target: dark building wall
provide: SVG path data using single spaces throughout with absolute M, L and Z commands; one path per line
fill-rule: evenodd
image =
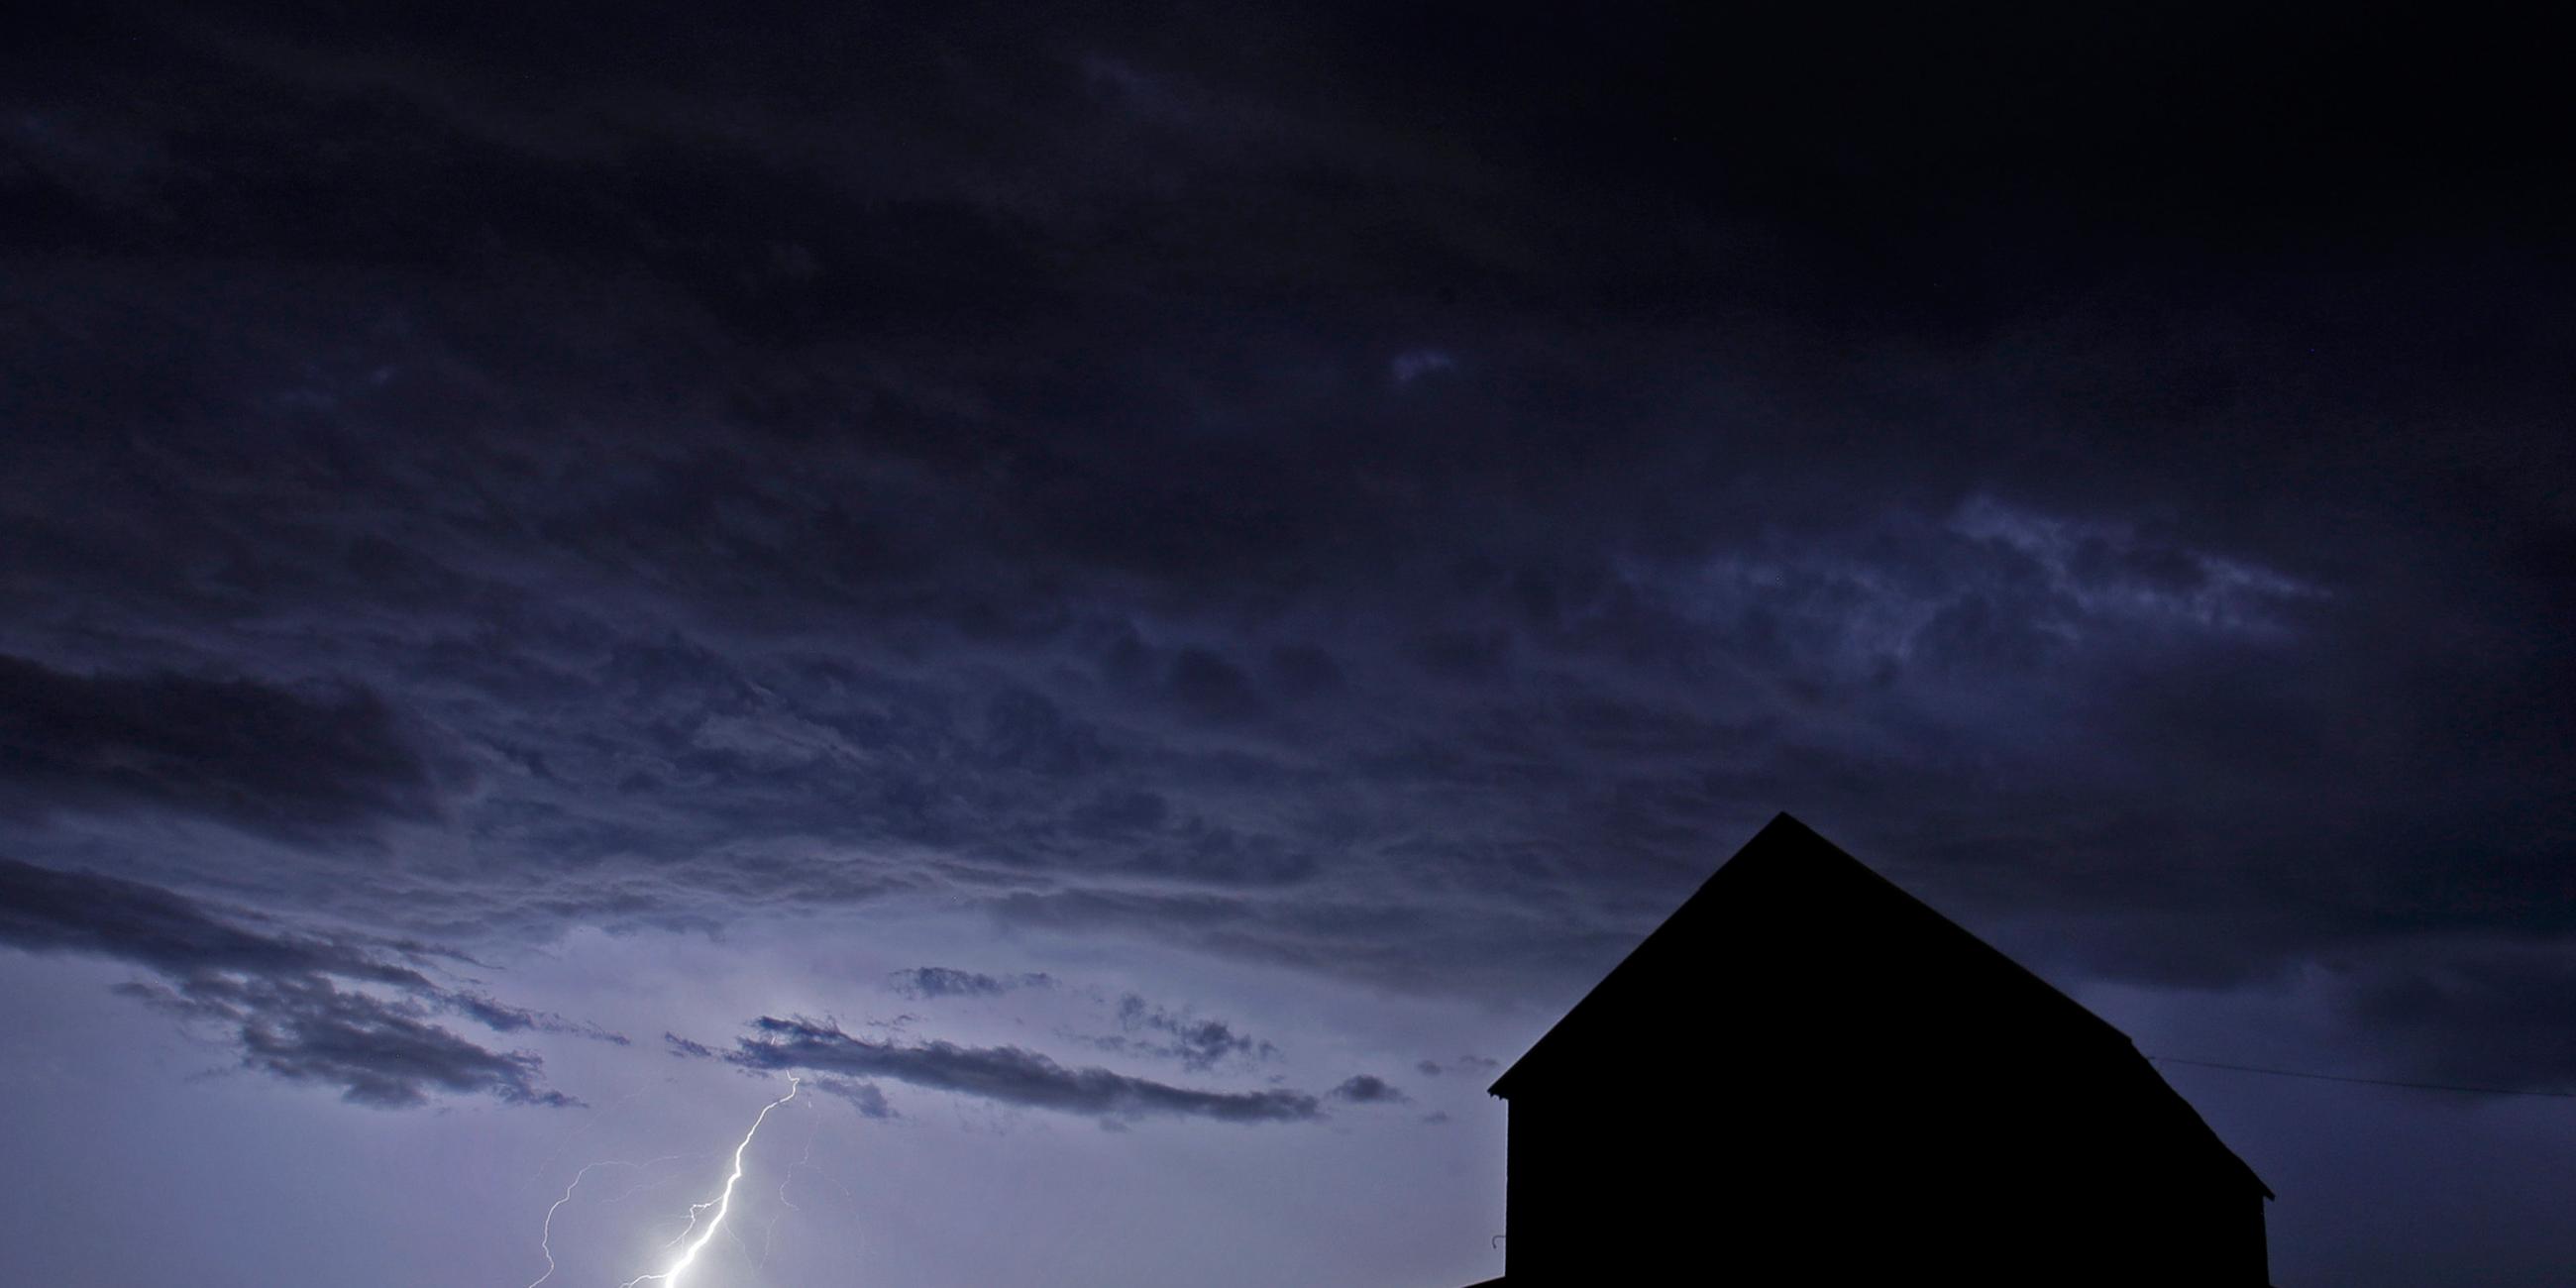
M 1576 1089 L 1524 1090 L 1511 1101 L 1506 1256 L 1510 1283 L 1525 1288 L 1634 1282 L 1790 1282 L 1946 1271 L 1983 1284 L 2180 1284 L 2257 1288 L 2266 1283 L 2261 1194 L 2177 1137 L 2159 1140 L 2117 1111 L 2056 1096 L 1965 1098 L 1934 1107 L 1915 1095 L 1888 1096 L 1850 1077 L 1809 1080 L 1745 1079 L 1682 1096 L 1641 1084 L 1608 1099 Z
M 1510 1104 L 1506 1265 L 1517 1288 L 1651 1281 L 1711 1282 L 1790 1282 L 1944 1270 L 1984 1284 L 2176 1284 L 2263 1288 L 2263 1186 L 2113 1027 L 1787 819 L 1764 831 L 1495 1086 Z

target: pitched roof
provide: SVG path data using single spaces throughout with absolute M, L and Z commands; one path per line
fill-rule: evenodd
M 1761 972 L 1764 1000 L 1805 1016 L 1837 998 L 1884 986 L 1911 988 L 1942 999 L 1945 1022 L 1982 1024 L 2025 1048 L 2072 1053 L 2132 1084 L 2148 1083 L 2258 1187 L 2262 1184 L 2140 1056 L 2126 1035 L 2058 989 L 1864 865 L 1786 813 L 1778 814 L 1490 1086 L 1501 1098 L 1568 1074 L 1577 1076 L 1603 1053 L 1625 1050 L 1668 1026 L 1678 992 L 1726 988 L 1740 976 Z

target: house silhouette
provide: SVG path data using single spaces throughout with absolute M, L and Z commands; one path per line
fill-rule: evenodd
M 1490 1087 L 1510 1104 L 1504 1277 L 1477 1288 L 1684 1283 L 1899 1283 L 1935 1270 L 1973 1284 L 2264 1286 L 2266 1187 L 2117 1029 L 1784 813 L 1774 818 Z

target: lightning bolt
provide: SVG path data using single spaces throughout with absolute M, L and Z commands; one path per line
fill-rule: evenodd
M 732 1170 L 718 1199 L 692 1205 L 689 1225 L 673 1243 L 677 1243 L 698 1228 L 698 1214 L 711 1207 L 715 1210 L 707 1225 L 666 1270 L 637 1276 L 619 1287 L 632 1288 L 647 1282 L 658 1282 L 669 1288 L 676 1288 L 681 1278 L 722 1226 L 729 1212 L 734 1189 L 744 1174 L 743 1157 L 770 1112 L 794 1099 L 801 1079 L 791 1075 L 789 1094 L 764 1106 L 734 1152 Z
M 800 1169 L 820 1171 L 812 1166 L 812 1157 L 817 1129 L 808 1132 L 803 1153 L 797 1164 L 789 1169 L 790 1175 L 780 1181 L 777 1193 L 778 1202 L 785 1210 L 802 1212 L 803 1208 L 788 1198 L 788 1190 L 795 1179 L 794 1172 Z M 781 1212 L 772 1215 L 765 1228 L 763 1246 L 754 1269 L 764 1268 L 774 1250 L 775 1232 L 786 1212 Z
M 547 1210 L 541 1230 L 541 1250 L 548 1263 L 547 1270 L 526 1287 L 536 1288 L 554 1275 L 558 1267 L 550 1246 L 552 1220 L 560 1208 L 570 1201 L 581 1182 L 594 1170 L 614 1167 L 643 1169 L 662 1162 L 677 1160 L 685 1155 L 667 1155 L 640 1163 L 612 1160 L 587 1164 L 578 1171 L 562 1195 Z

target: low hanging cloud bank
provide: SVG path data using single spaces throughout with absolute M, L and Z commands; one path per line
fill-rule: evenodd
M 939 1040 L 906 1047 L 851 1036 L 830 1021 L 764 1016 L 752 1022 L 753 1035 L 737 1039 L 735 1050 L 719 1057 L 747 1069 L 810 1071 L 889 1080 L 1026 1107 L 1121 1120 L 1158 1116 L 1196 1118 L 1241 1123 L 1304 1121 L 1323 1116 L 1317 1096 L 1288 1089 L 1218 1091 L 1179 1087 L 1098 1067 L 1070 1068 L 1042 1054 L 1015 1047 L 967 1047 Z M 673 1038 L 673 1048 L 692 1054 L 716 1054 L 704 1045 Z
M 142 883 L 0 859 L 0 944 L 32 953 L 78 954 L 125 962 L 159 977 L 119 984 L 114 991 L 189 1022 L 202 1022 L 222 1032 L 244 1068 L 291 1082 L 336 1087 L 352 1103 L 391 1108 L 425 1106 L 436 1094 L 488 1095 L 507 1103 L 564 1107 L 581 1103 L 546 1084 L 534 1053 L 489 1049 L 433 1021 L 437 1013 L 457 1014 L 498 1032 L 564 1031 L 623 1045 L 626 1038 L 555 1015 L 512 1007 L 481 994 L 447 986 L 395 958 L 434 950 L 247 928 L 180 894 Z

